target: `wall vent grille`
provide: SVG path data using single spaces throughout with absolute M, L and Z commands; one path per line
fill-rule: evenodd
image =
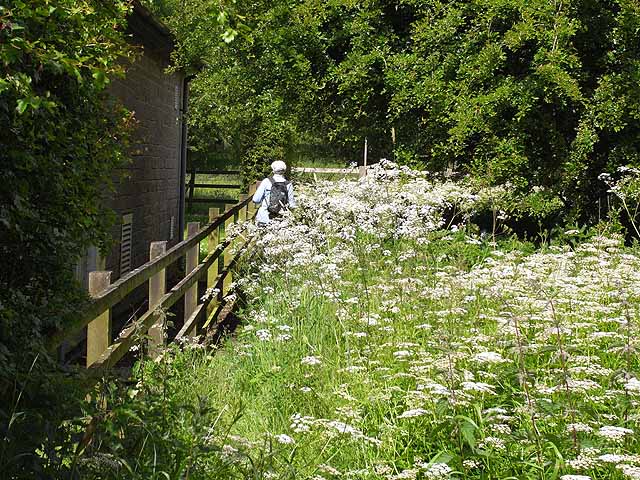
M 132 226 L 133 214 L 127 214 L 122 216 L 122 224 L 120 252 L 120 276 L 122 277 L 131 270 L 132 258 Z

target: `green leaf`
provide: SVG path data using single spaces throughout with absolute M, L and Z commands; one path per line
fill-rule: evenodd
M 228 28 L 222 35 L 222 39 L 223 39 L 225 43 L 229 43 L 233 41 L 235 38 L 238 32 L 232 28 Z
M 30 104 L 27 100 L 23 99 L 18 99 L 17 101 L 17 105 L 16 110 L 17 110 L 19 114 L 23 114 L 26 110 Z
M 474 426 L 467 422 L 465 422 L 460 426 L 461 433 L 464 439 L 471 448 L 474 449 L 476 444 L 476 439 L 474 434 L 475 430 L 476 430 Z
M 93 72 L 92 76 L 96 82 L 97 86 L 101 89 L 105 87 L 109 82 L 109 80 L 105 73 L 105 71 L 101 69 L 98 69 Z

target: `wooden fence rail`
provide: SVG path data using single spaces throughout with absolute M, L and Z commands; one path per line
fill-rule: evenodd
M 196 335 L 198 326 L 209 325 L 221 304 L 222 298 L 229 293 L 232 281 L 232 271 L 242 252 L 249 245 L 250 239 L 243 244 L 234 257 L 230 254 L 228 246 L 239 241 L 228 238 L 229 227 L 235 222 L 252 219 L 257 211 L 250 197 L 257 186 L 253 185 L 249 195 L 242 195 L 240 201 L 228 209 L 211 208 L 209 214 L 210 222 L 201 229 L 197 221 L 188 225 L 188 238 L 166 251 L 166 242 L 152 242 L 150 246 L 150 261 L 110 285 L 110 272 L 100 271 L 90 273 L 90 293 L 92 300 L 88 308 L 72 324 L 50 336 L 47 346 L 51 352 L 65 340 L 73 337 L 84 328 L 87 327 L 87 368 L 96 369 L 114 366 L 144 334 L 147 338 L 149 355 L 155 356 L 160 352 L 165 340 L 166 320 L 166 311 L 183 297 L 185 303 L 183 324 L 175 339 Z M 111 309 L 134 290 L 149 281 L 149 309 L 138 319 L 124 328 L 111 344 Z M 172 288 L 166 292 L 166 268 L 182 257 L 186 257 L 185 277 Z M 218 294 L 206 295 L 199 303 L 197 285 L 200 279 L 206 279 L 208 291 L 215 290 Z M 209 238 L 209 253 L 202 262 L 198 262 L 200 241 Z
M 188 211 L 190 211 L 194 203 L 224 203 L 223 199 L 201 198 L 194 198 L 194 193 L 196 188 L 209 189 L 237 189 L 241 188 L 241 185 L 236 183 L 222 183 L 218 184 L 210 183 L 196 183 L 196 174 L 217 175 L 239 175 L 241 171 L 235 170 L 198 170 L 194 169 L 187 173 L 189 180 L 186 185 L 187 191 L 186 207 Z

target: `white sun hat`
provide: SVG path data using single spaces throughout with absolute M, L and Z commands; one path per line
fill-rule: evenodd
M 271 165 L 271 167 L 274 173 L 283 173 L 285 172 L 287 168 L 286 163 L 280 160 L 275 160 Z

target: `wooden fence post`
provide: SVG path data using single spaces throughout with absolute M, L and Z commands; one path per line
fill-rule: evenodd
M 225 248 L 224 255 L 224 269 L 228 271 L 225 276 L 223 281 L 222 292 L 221 292 L 223 296 L 229 292 L 230 286 L 233 281 L 232 274 L 230 270 L 229 271 L 229 266 L 233 258 L 230 251 L 232 245 L 231 243 Z M 237 212 L 225 220 L 224 226 L 225 232 L 225 242 L 229 237 L 229 232 L 231 225 L 237 221 Z
M 87 367 L 94 363 L 110 345 L 111 337 L 111 309 L 106 310 L 87 325 L 87 352 L 86 363 Z M 110 285 L 111 271 L 94 271 L 89 273 L 89 294 L 95 296 Z
M 219 272 L 219 259 L 216 259 L 209 268 L 207 274 L 207 289 L 211 289 L 215 287 Z M 211 254 L 217 247 L 220 241 L 220 235 L 221 229 L 217 228 L 212 231 L 208 240 L 208 253 Z M 217 309 L 219 295 L 216 295 L 216 299 L 211 299 L 206 312 L 207 317 L 207 321 L 212 313 Z M 223 213 L 223 209 L 218 207 L 209 209 L 209 221 L 213 222 L 217 217 Z
M 193 199 L 195 187 L 196 173 L 196 168 L 194 167 L 191 173 L 189 184 L 189 189 L 187 203 L 187 211 L 191 211 L 193 204 Z
M 256 181 L 249 186 L 249 190 L 248 195 L 252 198 L 256 191 L 257 190 L 258 182 Z M 248 215 L 251 217 L 257 208 L 256 204 L 251 200 L 249 203 L 248 208 Z
M 198 291 L 198 281 L 186 291 L 184 299 L 184 323 L 188 320 L 195 311 L 198 304 L 198 299 L 197 295 Z M 185 276 L 188 274 L 198 266 L 199 260 L 199 243 L 188 250 L 186 254 Z M 187 228 L 187 237 L 190 238 L 197 234 L 200 228 L 200 222 L 189 222 Z M 197 334 L 197 324 L 195 322 L 194 327 L 186 334 L 189 336 L 193 336 Z
M 239 214 L 239 219 L 241 222 L 245 222 L 247 220 L 248 212 L 248 204 L 246 205 L 240 209 Z M 243 202 L 244 201 L 248 198 L 248 194 L 240 194 L 239 197 L 239 202 Z
M 152 358 L 156 358 L 160 353 L 165 344 L 165 318 L 161 316 L 149 329 L 148 350 L 149 354 Z M 149 310 L 153 310 L 163 296 L 166 292 L 166 270 L 163 269 L 149 279 Z M 158 241 L 150 243 L 150 252 L 149 256 L 151 260 L 165 254 L 167 241 Z

